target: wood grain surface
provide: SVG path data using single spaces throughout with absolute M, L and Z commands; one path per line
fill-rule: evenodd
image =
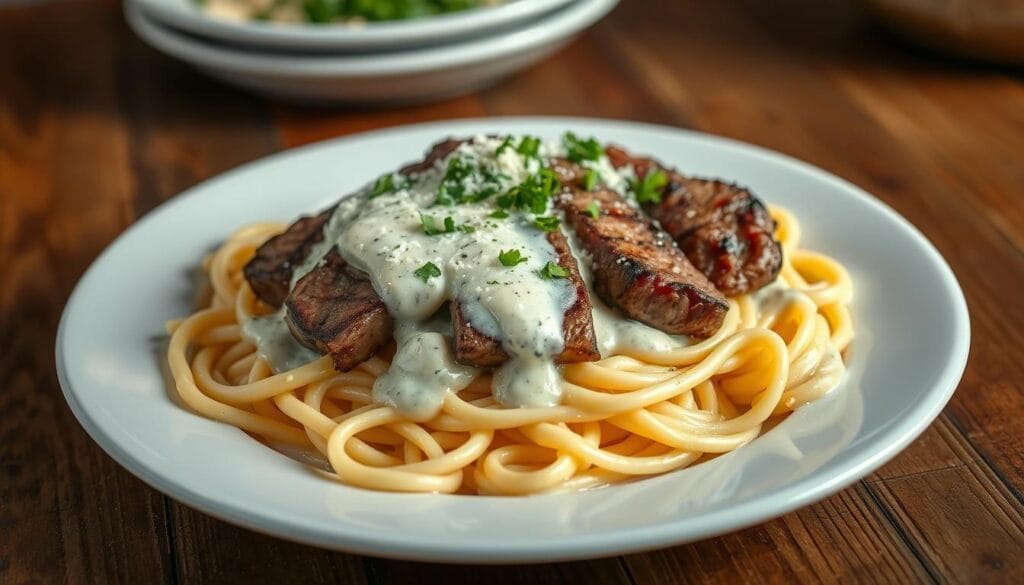
M 0 401 L 0 583 L 11 583 L 470 583 L 753 583 L 912 582 L 1024 583 L 1024 98 L 1022 71 L 949 60 L 902 44 L 882 33 L 850 2 L 625 0 L 609 17 L 555 57 L 495 88 L 441 103 L 383 111 L 303 109 L 275 104 L 221 86 L 142 45 L 125 27 L 117 2 L 84 0 L 0 8 Z M 173 502 L 118 467 L 83 433 L 63 401 L 54 372 L 53 351 L 56 322 L 75 281 L 106 244 L 135 219 L 175 194 L 222 171 L 286 147 L 374 128 L 430 120 L 512 114 L 552 114 L 632 119 L 706 131 L 766 146 L 811 162 L 858 184 L 894 207 L 922 230 L 948 259 L 965 290 L 972 318 L 972 351 L 963 382 L 944 413 L 916 442 L 880 471 L 829 499 L 753 528 L 694 544 L 617 558 L 575 563 L 480 568 L 396 562 L 313 549 L 237 528 Z

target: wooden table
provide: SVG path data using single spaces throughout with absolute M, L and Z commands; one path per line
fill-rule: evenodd
M 594 583 L 916 581 L 1024 582 L 1024 212 L 1024 87 L 1020 72 L 956 62 L 908 48 L 871 26 L 853 5 L 809 0 L 704 2 L 675 0 L 626 0 L 609 18 L 553 59 L 489 91 L 432 105 L 383 111 L 309 110 L 277 105 L 222 87 L 142 45 L 126 28 L 116 3 L 100 0 L 0 8 L 0 368 L 0 583 L 308 582 L 387 583 L 438 577 L 452 583 Z M 554 565 L 478 568 L 394 562 L 323 551 L 256 534 L 194 512 L 151 489 L 116 465 L 81 430 L 62 399 L 53 369 L 54 332 L 65 300 L 82 271 L 120 231 L 156 205 L 212 175 L 280 149 L 361 130 L 425 120 L 503 114 L 557 114 L 642 120 L 718 133 L 789 153 L 853 181 L 890 204 L 926 233 L 950 262 L 966 292 L 973 323 L 971 359 L 961 386 L 948 408 L 918 441 L 881 470 L 836 496 L 760 526 L 704 542 L 627 557 Z

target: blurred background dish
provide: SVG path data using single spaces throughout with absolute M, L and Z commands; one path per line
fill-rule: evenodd
M 302 51 L 339 51 L 354 52 L 398 50 L 442 44 L 477 37 L 494 32 L 503 32 L 541 17 L 576 0 L 505 0 L 494 5 L 405 20 L 379 21 L 357 24 L 311 24 L 307 22 L 271 22 L 256 20 L 222 18 L 204 12 L 202 4 L 216 2 L 245 2 L 249 0 L 130 0 L 136 2 L 148 18 L 178 30 L 227 43 L 257 48 L 269 48 Z M 493 3 L 499 0 L 479 0 Z M 275 3 L 283 0 L 268 0 Z
M 896 32 L 912 40 L 944 52 L 1009 64 L 1024 64 L 1024 0 L 864 0 L 865 6 L 881 21 Z
M 619 0 L 577 0 L 535 22 L 483 38 L 420 49 L 383 53 L 314 55 L 252 50 L 218 43 L 174 30 L 152 20 L 139 7 L 140 0 L 129 0 L 124 4 L 128 24 L 143 40 L 162 52 L 195 66 L 213 77 L 242 88 L 290 101 L 307 103 L 379 105 L 420 102 L 459 95 L 487 87 L 551 54 L 566 44 L 577 34 L 598 21 L 616 5 Z

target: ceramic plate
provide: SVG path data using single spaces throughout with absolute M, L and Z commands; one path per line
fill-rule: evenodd
M 576 35 L 602 18 L 614 7 L 618 0 L 577 0 L 530 26 L 500 31 L 482 38 L 427 48 L 383 53 L 348 55 L 324 54 L 314 55 L 261 51 L 230 46 L 180 32 L 155 21 L 132 2 L 126 2 L 124 8 L 128 24 L 142 39 L 160 51 L 199 68 L 214 77 L 242 88 L 280 98 L 302 102 L 355 103 L 376 105 L 425 101 L 458 95 L 486 87 L 545 58 L 566 44 Z
M 938 415 L 959 381 L 968 355 L 969 327 L 965 301 L 953 274 L 931 244 L 908 222 L 862 190 L 815 167 L 754 146 L 672 128 L 621 122 L 563 118 L 496 118 L 401 127 L 315 144 L 254 162 L 195 187 L 144 217 L 115 241 L 82 277 L 67 305 L 59 329 L 56 352 L 59 376 L 66 398 L 85 429 L 114 459 L 151 485 L 183 503 L 230 522 L 281 537 L 330 548 L 387 557 L 460 562 L 547 561 L 624 553 L 701 539 L 758 523 L 821 499 L 860 479 L 898 453 Z M 828 396 L 803 408 L 747 446 L 706 463 L 658 477 L 592 491 L 517 498 L 378 493 L 339 484 L 270 449 L 235 428 L 200 417 L 175 403 L 164 373 L 164 321 L 188 314 L 193 293 L 189 275 L 203 255 L 241 224 L 263 220 L 286 220 L 322 207 L 374 177 L 418 156 L 437 139 L 481 133 L 530 133 L 556 138 L 567 129 L 625 145 L 637 153 L 651 153 L 685 172 L 723 177 L 749 185 L 768 202 L 789 207 L 802 221 L 805 246 L 834 256 L 849 268 L 857 288 L 852 308 L 857 336 L 849 351 L 849 371 L 844 383 Z
M 516 0 L 491 8 L 484 8 L 404 21 L 370 23 L 362 26 L 294 24 L 253 21 L 244 22 L 212 18 L 203 13 L 197 0 L 128 0 L 136 3 L 148 14 L 160 22 L 178 29 L 220 41 L 249 47 L 309 51 L 359 52 L 404 49 L 448 43 L 497 31 L 505 31 L 549 13 L 553 10 L 575 0 Z

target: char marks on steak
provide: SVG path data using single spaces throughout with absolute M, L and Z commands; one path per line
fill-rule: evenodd
M 289 226 L 285 232 L 271 238 L 256 250 L 255 256 L 244 266 L 244 275 L 253 291 L 260 300 L 275 307 L 280 306 L 288 295 L 290 283 L 295 267 L 301 264 L 314 246 L 323 239 L 323 227 L 334 211 L 333 207 L 317 215 L 302 217 Z
M 547 240 L 555 250 L 558 264 L 570 271 L 566 278 L 576 290 L 576 301 L 563 314 L 563 351 L 554 358 L 557 363 L 569 363 L 599 360 L 600 356 L 593 324 L 592 307 L 585 283 L 580 275 L 578 266 L 564 234 L 560 231 L 547 233 Z M 459 303 L 452 303 L 451 310 L 454 338 L 454 349 L 456 361 L 462 364 L 479 367 L 491 367 L 500 365 L 509 359 L 500 341 L 485 335 L 474 328 L 465 317 Z
M 303 344 L 322 353 L 332 355 L 336 370 L 347 371 L 366 360 L 391 339 L 393 323 L 385 305 L 374 289 L 368 275 L 345 262 L 336 247 L 330 250 L 321 263 L 299 280 L 285 301 L 288 325 L 294 337 Z
M 556 201 L 583 246 L 590 253 L 595 292 L 608 304 L 618 308 L 627 316 L 669 333 L 707 337 L 719 329 L 728 310 L 728 304 L 708 279 L 691 264 L 666 233 L 614 191 L 602 188 L 592 192 L 573 188 L 558 197 Z M 591 217 L 592 203 L 599 205 L 598 217 Z
M 619 147 L 610 146 L 605 151 L 614 167 L 631 166 L 637 177 L 644 177 L 653 169 L 660 169 L 668 178 L 659 202 L 646 203 L 643 207 L 674 239 L 693 264 L 702 272 L 726 295 L 736 295 L 756 290 L 775 280 L 782 265 L 782 248 L 773 236 L 775 225 L 763 203 L 747 189 L 718 180 L 688 177 L 649 158 L 635 157 Z

